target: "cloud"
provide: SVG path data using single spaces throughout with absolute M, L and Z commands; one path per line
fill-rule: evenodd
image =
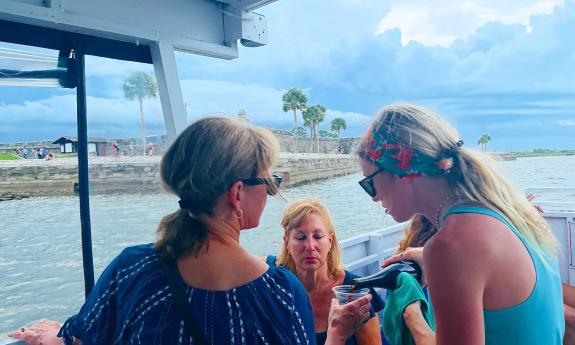
M 236 117 L 240 109 L 246 110 L 250 122 L 278 129 L 291 130 L 293 126 L 292 112 L 283 113 L 281 97 L 285 91 L 254 84 L 245 84 L 223 81 L 201 80 L 182 80 L 182 91 L 186 105 L 189 122 L 205 116 L 217 114 Z M 0 104 L 0 114 L 4 114 L 0 131 L 1 142 L 27 139 L 40 140 L 48 140 L 64 135 L 73 135 L 76 130 L 76 119 L 75 94 L 51 97 L 36 101 L 27 101 L 21 104 Z M 135 136 L 139 136 L 139 103 L 121 98 L 105 98 L 90 96 L 87 98 L 89 135 L 113 138 Z M 341 134 L 348 136 L 360 134 L 371 118 L 363 114 L 327 109 L 325 122 L 320 125 L 322 129 L 329 130 L 331 120 L 336 117 L 342 117 L 346 120 L 348 129 Z M 148 134 L 158 134 L 165 133 L 160 103 L 158 99 L 145 99 L 144 104 L 145 119 Z M 299 125 L 304 124 L 300 113 L 298 113 Z M 29 127 L 30 124 L 42 124 L 42 126 Z
M 283 113 L 281 97 L 288 90 L 280 90 L 256 84 L 245 84 L 222 81 L 198 80 L 183 80 L 182 88 L 188 111 L 188 120 L 194 120 L 209 114 L 221 114 L 236 116 L 240 109 L 244 109 L 250 121 L 262 125 L 290 131 L 293 127 L 293 116 L 291 112 Z M 320 125 L 321 129 L 330 130 L 330 122 L 336 117 L 345 118 L 348 128 L 344 133 L 353 133 L 349 135 L 357 135 L 363 131 L 369 122 L 370 117 L 360 113 L 342 111 L 327 109 L 325 121 Z M 298 124 L 300 127 L 303 123 L 301 112 L 298 112 Z
M 467 0 L 455 2 L 448 0 L 438 0 L 434 1 L 418 0 L 412 1 L 390 0 L 391 10 L 378 24 L 376 35 L 392 29 L 399 29 L 402 35 L 401 42 L 405 47 L 411 40 L 430 46 L 438 45 L 444 47 L 449 47 L 456 39 L 464 39 L 474 34 L 477 29 L 488 22 L 499 22 L 505 24 L 521 24 L 525 26 L 527 31 L 531 31 L 530 20 L 533 15 L 551 14 L 556 7 L 563 5 L 564 0 L 515 0 L 507 1 L 489 0 L 471 1 Z
M 28 101 L 21 104 L 0 104 L 0 119 L 2 123 L 0 127 L 0 142 L 10 142 L 26 140 L 54 140 L 63 135 L 76 135 L 76 102 L 75 95 L 65 95 L 63 96 L 55 96 L 37 101 Z M 117 137 L 139 137 L 139 122 L 140 116 L 138 103 L 120 99 L 115 99 L 87 97 L 88 119 L 88 133 L 92 136 Z M 144 105 L 145 117 L 148 134 L 160 134 L 165 133 L 163 118 L 160 105 L 158 100 L 145 100 Z
M 289 130 L 292 126 L 292 116 L 281 111 L 281 94 L 291 87 L 299 87 L 308 93 L 310 104 L 323 104 L 328 110 L 322 129 L 328 129 L 331 118 L 341 114 L 349 124 L 344 136 L 360 135 L 373 112 L 387 103 L 402 101 L 415 103 L 432 108 L 453 122 L 467 140 L 474 141 L 483 131 L 497 136 L 491 145 L 499 149 L 527 147 L 535 143 L 547 143 L 548 147 L 555 145 L 572 145 L 573 126 L 560 124 L 571 123 L 575 106 L 575 71 L 573 67 L 575 52 L 575 1 L 512 0 L 503 2 L 491 0 L 457 3 L 446 0 L 400 2 L 372 0 L 292 0 L 275 2 L 258 10 L 268 18 L 269 45 L 258 48 L 240 48 L 240 59 L 229 61 L 177 53 L 178 68 L 190 120 L 209 113 L 236 114 L 242 107 L 254 123 Z M 152 66 L 97 58 L 87 60 L 88 92 L 98 109 L 92 121 L 101 120 L 100 131 L 111 133 L 117 128 L 137 135 L 137 102 L 122 101 L 122 81 L 131 71 L 143 69 L 153 74 Z M 3 141 L 4 126 L 14 121 L 6 106 L 14 105 L 37 107 L 33 102 L 44 102 L 56 96 L 67 96 L 60 91 L 35 90 L 30 93 L 3 88 L 0 110 L 0 141 Z M 159 102 L 146 102 L 146 114 L 157 117 L 160 126 Z M 381 31 L 381 19 L 393 19 L 398 23 Z M 411 31 L 431 36 L 406 41 Z M 433 37 L 446 38 L 445 43 L 430 43 Z M 57 119 L 61 109 L 51 111 L 43 110 Z M 28 127 L 26 134 L 38 131 L 42 126 Z M 103 126 L 104 120 L 110 120 L 110 127 Z M 405 20 L 409 14 L 417 19 Z M 124 114 L 128 107 L 131 114 Z

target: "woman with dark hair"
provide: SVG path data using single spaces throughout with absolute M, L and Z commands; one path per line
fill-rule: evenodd
M 313 315 L 307 293 L 297 278 L 286 269 L 268 265 L 242 247 L 239 242 L 240 232 L 257 226 L 269 195 L 276 195 L 282 177 L 272 175 L 271 170 L 277 159 L 279 143 L 268 130 L 224 117 L 208 117 L 195 122 L 180 134 L 162 159 L 161 178 L 166 189 L 179 197 L 179 209 L 163 218 L 159 225 L 157 243 L 128 247 L 105 269 L 79 313 L 67 320 L 63 326 L 53 322 L 43 321 L 33 326 L 13 332 L 10 336 L 35 344 L 161 344 L 315 344 Z M 342 344 L 369 315 L 370 298 L 366 297 L 344 306 L 332 303 L 328 328 L 328 344 Z

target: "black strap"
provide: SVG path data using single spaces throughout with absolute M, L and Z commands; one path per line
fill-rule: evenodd
M 209 345 L 203 333 L 198 326 L 191 312 L 191 308 L 181 283 L 178 278 L 180 277 L 179 271 L 175 261 L 171 261 L 163 264 L 163 268 L 167 278 L 168 284 L 173 296 L 180 315 L 184 322 L 184 327 L 190 331 L 194 343 L 202 345 Z

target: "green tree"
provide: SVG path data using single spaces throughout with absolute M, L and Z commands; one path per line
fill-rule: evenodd
M 336 134 L 329 131 L 321 130 L 319 131 L 319 135 L 320 137 L 329 138 L 337 138 L 337 136 Z
M 303 111 L 304 126 L 305 126 L 310 128 L 311 136 L 312 138 L 316 138 L 317 148 L 317 152 L 319 152 L 319 124 L 325 120 L 325 116 L 326 108 L 321 105 L 317 104 L 307 108 L 307 109 Z
M 287 92 L 283 94 L 282 98 L 283 104 L 283 112 L 293 111 L 294 124 L 293 131 L 296 131 L 297 127 L 297 111 L 304 111 L 307 107 L 307 97 L 305 93 L 301 90 L 297 88 L 290 88 Z
M 307 137 L 307 130 L 305 128 L 301 127 L 298 127 L 294 130 L 292 130 L 292 135 L 296 136 L 297 137 Z
M 304 122 L 303 126 L 309 128 L 310 132 L 310 137 L 314 139 L 315 122 L 314 120 L 316 108 L 310 107 L 308 108 L 302 112 L 302 115 Z
M 482 134 L 480 138 L 478 139 L 477 144 L 481 146 L 481 150 L 484 151 L 486 151 L 488 142 L 491 141 L 491 137 L 487 134 Z
M 140 129 L 144 153 L 146 149 L 146 142 L 145 123 L 143 105 L 144 98 L 152 98 L 156 97 L 158 89 L 154 78 L 142 71 L 138 71 L 131 74 L 124 80 L 123 89 L 124 97 L 129 100 L 138 99 L 140 108 Z
M 331 131 L 337 132 L 336 133 L 337 137 L 339 138 L 341 129 L 342 130 L 344 130 L 347 128 L 346 123 L 344 119 L 340 117 L 337 117 L 333 119 L 331 123 Z

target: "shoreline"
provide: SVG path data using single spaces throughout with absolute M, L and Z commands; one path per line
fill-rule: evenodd
M 77 158 L 73 157 L 57 158 L 49 161 L 37 160 L 0 161 L 0 201 L 17 200 L 31 197 L 54 196 L 71 196 L 76 194 L 77 188 Z M 162 156 L 118 156 L 114 157 L 90 157 L 89 164 L 90 195 L 108 194 L 133 194 L 166 193 L 161 186 L 159 167 Z M 284 180 L 283 187 L 291 187 L 314 181 L 358 172 L 360 168 L 355 155 L 337 154 L 281 153 L 279 160 L 274 172 L 282 175 Z

